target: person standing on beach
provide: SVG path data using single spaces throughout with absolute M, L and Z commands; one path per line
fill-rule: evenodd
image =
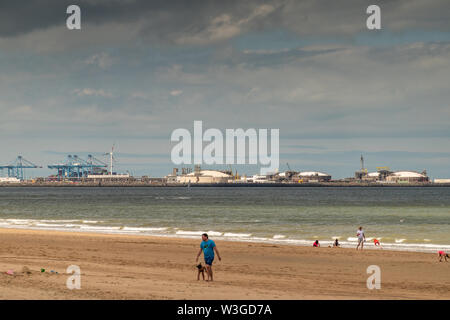
M 204 256 L 204 260 L 205 262 L 208 279 L 207 281 L 213 281 L 212 262 L 213 264 L 214 256 L 214 251 L 216 252 L 220 262 L 221 258 L 218 250 L 214 242 L 214 241 L 209 239 L 207 234 L 205 233 L 203 234 L 202 235 L 202 241 L 200 245 L 200 249 L 198 253 L 196 258 L 196 262 L 198 262 L 199 257 L 203 250 Z
M 363 232 L 361 225 L 357 231 L 358 244 L 356 248 L 357 251 L 360 245 L 361 245 L 361 250 L 363 250 L 363 248 L 365 240 L 365 236 L 364 231 Z

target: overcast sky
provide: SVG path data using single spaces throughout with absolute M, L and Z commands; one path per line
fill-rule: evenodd
M 170 151 L 174 144 L 170 142 L 170 134 L 177 128 L 193 129 L 193 120 L 202 120 L 204 128 L 280 128 L 280 171 L 287 170 L 286 163 L 293 169 L 325 171 L 337 178 L 352 176 L 359 167 L 359 157 L 363 153 L 368 171 L 375 171 L 377 166 L 389 166 L 394 170 L 426 170 L 431 177 L 450 178 L 450 0 L 330 1 L 313 0 L 259 1 L 206 1 L 87 0 L 83 1 L 43 0 L 37 1 L 0 1 L 0 164 L 8 164 L 19 154 L 41 166 L 64 161 L 67 154 L 102 156 L 115 143 L 118 170 L 138 175 L 163 176 L 171 171 Z M 68 30 L 66 26 L 66 7 L 75 3 L 81 7 L 81 30 Z M 368 30 L 366 9 L 371 3 L 380 5 L 382 30 Z M 254 166 L 238 166 L 240 173 L 256 173 L 260 170 Z M 47 169 L 28 171 L 28 175 L 41 176 L 53 173 Z

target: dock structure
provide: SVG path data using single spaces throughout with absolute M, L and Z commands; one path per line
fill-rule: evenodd
M 47 165 L 49 169 L 57 170 L 56 180 L 60 181 L 65 180 L 78 180 L 84 177 L 95 174 L 100 174 L 107 171 L 107 164 L 97 159 L 91 155 L 89 155 L 87 160 L 82 159 L 76 155 L 68 155 L 66 159 L 63 163 Z
M 27 160 L 20 155 L 9 165 L 0 166 L 0 170 L 8 169 L 8 177 L 11 178 L 15 178 L 21 181 L 25 180 L 24 179 L 24 169 L 27 169 L 42 168 L 42 166 L 39 166 Z

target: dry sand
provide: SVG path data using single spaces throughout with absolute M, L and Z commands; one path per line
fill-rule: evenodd
M 199 248 L 200 240 L 166 238 L 142 236 L 113 235 L 25 230 L 0 229 L 0 299 L 450 299 L 450 262 L 438 262 L 437 254 L 368 250 L 362 252 L 351 249 L 317 248 L 237 242 L 215 241 L 222 257 L 222 261 L 215 260 L 213 267 L 215 277 L 214 282 L 198 281 L 194 261 Z M 66 283 L 69 276 L 65 272 L 68 265 L 78 265 L 81 269 L 81 290 L 67 290 Z M 378 265 L 381 269 L 381 290 L 367 290 L 366 281 L 369 276 L 366 272 L 368 265 Z M 15 275 L 8 275 L 4 272 L 11 269 L 15 271 Z M 22 272 L 24 265 L 30 269 L 30 274 Z M 57 270 L 60 274 L 50 274 L 50 270 Z M 47 272 L 41 273 L 40 268 L 45 268 Z

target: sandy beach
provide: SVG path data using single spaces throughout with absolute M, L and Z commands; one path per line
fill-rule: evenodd
M 195 268 L 195 258 L 199 248 L 200 240 L 141 236 L 115 235 L 8 229 L 0 229 L 0 299 L 309 299 L 450 299 L 450 262 L 438 262 L 437 254 L 368 250 L 362 252 L 350 249 L 324 247 L 320 248 L 237 242 L 215 241 L 223 259 L 214 261 L 214 282 L 197 281 L 197 272 Z M 78 265 L 81 269 L 81 290 L 70 290 L 65 286 L 69 275 L 65 273 L 69 265 Z M 365 283 L 370 275 L 365 272 L 369 265 L 378 265 L 381 270 L 381 290 L 369 290 Z M 14 275 L 5 274 L 6 270 L 14 270 Z M 45 273 L 40 272 L 41 268 L 47 269 Z M 23 272 L 25 266 L 31 271 Z

